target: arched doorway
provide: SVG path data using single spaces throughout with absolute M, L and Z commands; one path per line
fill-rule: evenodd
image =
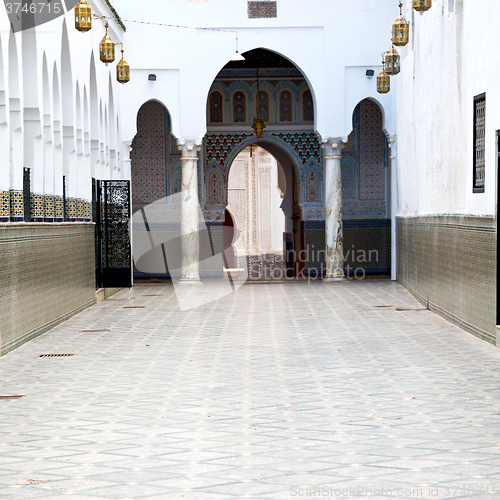
M 237 236 L 234 240 L 233 250 L 236 260 L 239 264 L 244 260 L 247 266 L 250 279 L 262 279 L 281 278 L 285 272 L 283 258 L 284 252 L 283 239 L 285 231 L 285 212 L 282 206 L 286 189 L 286 182 L 283 169 L 277 160 L 264 148 L 252 144 L 240 152 L 231 164 L 227 184 L 227 203 L 230 213 L 226 210 L 225 229 L 229 214 L 234 214 L 234 224 L 237 229 Z
M 265 49 L 255 49 L 244 54 L 245 61 L 228 63 L 219 73 L 214 81 L 207 98 L 207 134 L 204 141 L 202 202 L 204 206 L 204 215 L 213 227 L 224 224 L 225 212 L 228 202 L 228 181 L 230 172 L 238 155 L 250 146 L 259 146 L 274 157 L 280 166 L 279 170 L 283 188 L 282 210 L 286 213 L 281 251 L 287 277 L 314 277 L 323 275 L 325 258 L 323 177 L 321 151 L 318 138 L 314 131 L 314 106 L 313 93 L 305 76 L 293 63 L 280 55 Z M 267 126 L 259 139 L 251 126 L 255 118 L 262 118 Z M 254 189 L 254 180 L 250 178 L 248 190 Z M 313 252 L 303 252 L 306 246 L 312 247 Z M 246 247 L 251 249 L 256 247 L 253 241 Z M 253 263 L 249 261 L 250 278 Z M 263 273 L 257 272 L 255 278 Z
M 150 228 L 155 218 L 154 212 L 158 212 L 158 219 L 164 221 L 166 205 L 172 202 L 169 197 L 180 191 L 181 176 L 180 171 L 180 152 L 177 148 L 175 139 L 171 133 L 171 125 L 170 114 L 163 104 L 152 99 L 143 104 L 137 115 L 137 133 L 133 140 L 131 148 L 132 209 L 133 219 L 137 220 L 136 215 L 147 210 L 151 220 L 144 224 L 133 224 L 134 259 L 140 254 L 140 264 L 134 261 L 134 280 L 163 280 L 173 278 L 169 269 L 179 268 L 179 263 L 173 261 L 172 256 L 181 251 L 169 251 L 170 258 L 167 265 L 164 245 L 156 245 L 151 250 L 143 252 L 140 248 L 141 244 L 149 242 L 149 235 L 144 234 L 145 227 Z M 180 246 L 180 242 L 174 242 Z
M 391 222 L 389 210 L 390 202 L 390 184 L 389 179 L 390 157 L 388 141 L 383 128 L 383 113 L 378 103 L 371 99 L 363 99 L 353 110 L 353 129 L 342 151 L 342 184 L 343 206 L 344 248 L 346 274 L 358 276 L 372 275 L 379 276 L 390 276 L 391 268 Z

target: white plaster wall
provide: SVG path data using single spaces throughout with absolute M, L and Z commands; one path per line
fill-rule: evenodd
M 132 80 L 124 90 L 124 101 L 130 114 L 135 114 L 146 99 L 154 98 L 166 104 L 173 118 L 173 134 L 180 138 L 196 140 L 204 136 L 206 129 L 206 99 L 213 80 L 235 51 L 235 32 L 188 29 L 140 24 L 129 22 L 134 20 L 185 26 L 196 28 L 212 28 L 238 31 L 240 53 L 260 47 L 275 51 L 288 58 L 302 70 L 313 92 L 316 110 L 316 130 L 324 137 L 346 137 L 350 133 L 352 112 L 359 101 L 367 97 L 379 98 L 373 79 L 368 84 L 354 72 L 346 68 L 375 68 L 380 65 L 381 53 L 390 47 L 391 26 L 398 14 L 397 2 L 389 0 L 358 0 L 354 3 L 343 0 L 318 0 L 307 2 L 307 10 L 303 0 L 278 1 L 278 17 L 274 19 L 248 19 L 247 2 L 243 0 L 211 0 L 207 3 L 193 4 L 183 0 L 151 0 L 141 3 L 140 10 L 135 0 L 115 0 L 115 5 L 127 27 L 127 59 L 132 68 Z M 168 74 L 162 75 L 153 87 L 145 87 L 143 80 L 149 72 L 172 72 L 178 71 L 178 83 L 173 82 Z M 392 108 L 395 94 L 383 98 L 387 120 L 386 128 L 391 134 L 394 128 Z M 135 135 L 135 122 L 127 118 L 127 134 L 130 139 Z M 356 87 L 363 82 L 362 89 Z
M 415 12 L 411 43 L 401 50 L 402 60 L 402 73 L 393 80 L 397 87 L 397 118 L 398 214 L 408 216 L 423 214 L 451 214 L 494 215 L 496 211 L 496 130 L 500 129 L 500 67 L 497 63 L 500 38 L 497 21 L 500 15 L 500 3 L 496 0 L 434 0 L 432 8 L 421 16 Z M 485 194 L 473 194 L 473 98 L 486 91 L 486 143 Z M 406 0 L 407 18 L 412 19 L 410 0 Z
M 99 61 L 99 44 L 105 33 L 103 22 L 94 20 L 94 28 L 88 33 L 79 33 L 74 27 L 74 11 L 38 27 L 12 35 L 5 9 L 0 9 L 0 145 L 2 153 L 0 190 L 22 190 L 22 170 L 26 166 L 31 168 L 32 191 L 36 194 L 62 194 L 62 174 L 68 178 L 68 196 L 91 200 L 91 175 L 107 179 L 126 178 L 128 172 L 122 169 L 124 156 L 128 156 L 128 150 L 123 151 L 122 134 L 116 129 L 120 123 L 120 85 L 116 80 L 116 63 L 107 66 Z M 103 117 L 102 125 L 93 131 L 97 141 L 103 145 L 103 154 L 98 166 L 92 165 L 90 128 L 92 123 L 99 123 L 97 106 L 91 107 L 91 56 L 94 52 L 97 93 L 97 100 L 108 112 Z M 112 16 L 104 1 L 95 0 L 90 2 L 95 14 Z M 110 21 L 109 33 L 115 42 L 123 41 L 123 32 L 115 21 Z M 13 151 L 9 156 L 6 147 Z

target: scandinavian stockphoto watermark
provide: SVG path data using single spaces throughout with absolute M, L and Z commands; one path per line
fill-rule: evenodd
M 290 488 L 290 497 L 305 498 L 332 498 L 339 499 L 373 497 L 416 499 L 431 499 L 435 500 L 440 499 L 465 497 L 469 498 L 479 495 L 492 495 L 500 493 L 498 489 L 490 485 L 471 485 L 465 484 L 456 486 L 446 485 L 428 485 L 424 487 L 388 487 L 364 485 L 337 487 L 332 486 L 312 487 L 298 487 L 294 486 Z
M 248 275 L 246 261 L 242 262 L 237 271 L 220 273 L 225 266 L 223 253 L 215 250 L 221 246 L 217 238 L 222 238 L 221 228 L 217 231 L 212 225 L 204 220 L 203 213 L 199 204 L 197 217 L 198 223 L 198 231 L 184 236 L 181 233 L 181 193 L 177 193 L 147 205 L 134 213 L 131 220 L 133 239 L 133 258 L 135 269 L 139 272 L 151 276 L 168 276 L 172 281 L 181 311 L 192 309 L 217 300 L 232 293 L 246 282 Z M 183 253 L 193 246 L 201 248 L 199 256 L 194 255 L 190 260 L 200 272 L 194 273 L 207 277 L 196 282 L 190 282 L 184 278 L 190 275 L 189 266 L 183 268 Z
M 288 249 L 284 259 L 274 259 L 274 267 L 263 259 L 258 264 L 245 256 L 237 256 L 237 268 L 230 268 L 223 244 L 224 237 L 222 223 L 205 221 L 201 207 L 198 203 L 196 217 L 197 229 L 183 236 L 181 232 L 181 209 L 182 193 L 177 193 L 147 205 L 134 213 L 130 221 L 133 238 L 133 253 L 134 271 L 143 276 L 171 279 L 181 310 L 188 310 L 217 300 L 234 292 L 248 280 L 259 279 L 284 281 L 321 279 L 326 273 L 325 261 L 327 256 L 325 249 L 316 249 L 314 245 L 308 246 L 297 252 Z M 365 278 L 364 266 L 378 262 L 379 256 L 378 251 L 356 250 L 354 246 L 346 249 L 344 254 L 346 275 L 358 280 Z M 193 255 L 189 255 L 190 249 L 199 249 L 199 253 L 193 250 Z M 235 244 L 240 235 L 236 230 Z
M 11 27 L 14 33 L 32 28 L 44 24 L 65 14 L 73 9 L 77 4 L 79 0 L 20 0 L 16 1 L 8 0 L 4 0 L 4 3 Z

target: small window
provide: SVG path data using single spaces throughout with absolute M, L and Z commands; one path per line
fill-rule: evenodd
M 259 117 L 263 119 L 266 123 L 270 123 L 270 98 L 268 93 L 264 90 L 260 90 L 256 97 L 257 100 L 256 105 L 256 116 L 259 115 Z M 257 105 L 258 107 L 258 114 L 257 111 Z
M 302 95 L 302 118 L 304 122 L 314 122 L 314 108 L 312 94 L 310 90 L 305 90 Z
M 209 123 L 224 123 L 223 102 L 223 97 L 221 92 L 215 91 L 210 94 L 209 109 Z
M 279 95 L 279 122 L 293 122 L 294 117 L 293 114 L 293 98 L 292 93 L 288 90 L 283 90 Z
M 474 98 L 474 151 L 473 190 L 474 193 L 484 193 L 485 189 L 485 94 L 482 94 Z
M 246 108 L 246 96 L 244 92 L 238 91 L 233 94 L 232 102 L 233 106 L 233 123 L 247 123 Z

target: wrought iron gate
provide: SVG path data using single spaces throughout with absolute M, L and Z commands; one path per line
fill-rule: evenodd
M 93 179 L 92 183 L 93 205 L 93 219 L 95 223 L 96 259 L 96 284 L 98 288 L 131 287 L 131 250 L 129 224 L 131 214 L 130 205 L 130 181 L 116 181 L 106 180 L 102 181 Z

